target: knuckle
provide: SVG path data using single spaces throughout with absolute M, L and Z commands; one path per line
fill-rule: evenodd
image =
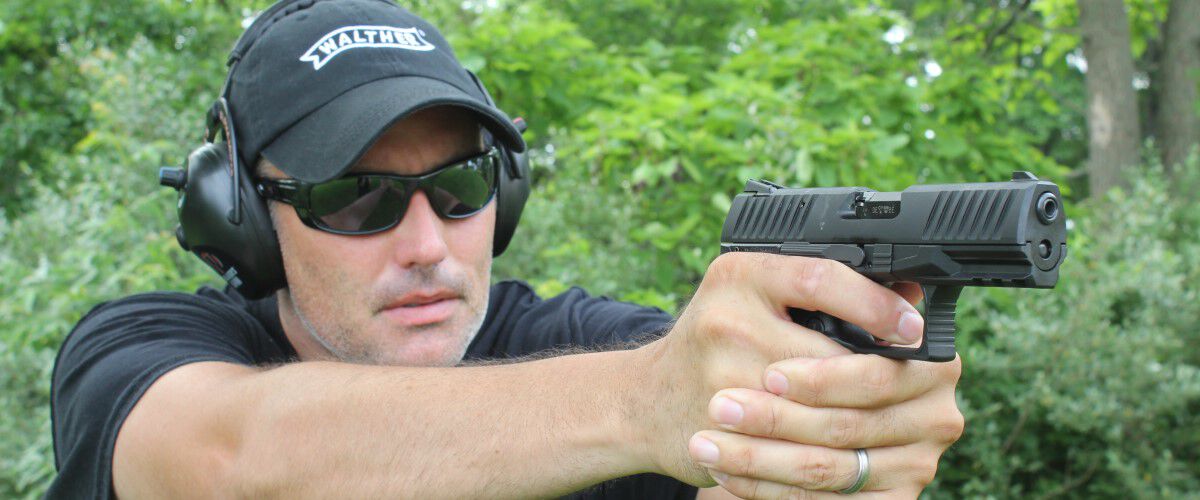
M 880 435 L 886 442 L 893 443 L 898 443 L 904 441 L 905 431 L 913 426 L 911 420 L 902 415 L 900 410 L 893 406 L 890 406 L 877 411 L 876 416 L 881 427 Z
M 798 275 L 795 281 L 796 291 L 803 297 L 811 297 L 818 294 L 834 270 L 832 266 L 834 262 L 824 259 L 819 259 L 807 258 L 797 271 Z
M 766 407 L 764 426 L 768 436 L 773 437 L 779 437 L 784 427 L 782 424 L 784 410 L 779 403 L 779 401 L 771 401 Z
M 830 453 L 808 453 L 797 461 L 795 477 L 798 479 L 798 483 L 805 486 L 818 489 L 828 489 L 834 487 L 840 477 L 834 459 Z
M 946 413 L 946 415 L 943 419 L 937 426 L 937 435 L 944 443 L 952 443 L 958 440 L 963 434 L 965 427 L 965 416 L 956 408 L 951 411 Z
M 745 273 L 747 269 L 751 269 L 765 265 L 765 260 L 768 256 L 764 254 L 745 252 L 730 252 L 720 255 L 710 263 L 705 276 L 705 281 L 711 280 L 717 283 L 724 283 L 736 279 Z
M 937 456 L 931 461 L 925 462 L 919 465 L 915 474 L 915 479 L 919 488 L 923 489 L 926 486 L 932 483 L 936 476 L 938 465 Z
M 754 476 L 755 466 L 755 454 L 752 447 L 739 447 L 730 454 L 728 465 L 730 475 L 750 477 Z
M 927 375 L 929 382 L 929 387 L 944 386 L 955 387 L 960 379 L 962 372 L 961 358 L 956 357 L 954 360 L 942 363 L 930 363 L 930 369 Z
M 947 365 L 943 368 L 945 371 L 944 376 L 949 380 L 952 385 L 956 385 L 961 378 L 962 370 L 962 363 L 961 358 L 956 356 L 956 358 L 950 362 L 940 364 Z
M 721 314 L 705 311 L 700 314 L 698 330 L 701 336 L 710 339 L 717 339 L 737 335 L 741 328 L 740 323 L 728 315 Z
M 863 427 L 863 422 L 861 417 L 857 412 L 850 410 L 838 410 L 832 412 L 830 417 L 829 434 L 829 442 L 832 447 L 839 448 L 850 448 L 857 444 L 861 438 Z
M 815 368 L 804 373 L 784 373 L 788 379 L 790 387 L 794 387 L 792 395 L 797 402 L 816 404 L 820 404 L 824 401 L 825 397 L 826 388 L 829 384 L 827 378 L 823 373 L 828 372 Z M 824 361 L 817 361 L 817 365 Z
M 861 380 L 869 394 L 875 395 L 879 398 L 885 398 L 893 393 L 896 389 L 895 384 L 896 376 L 893 364 L 882 358 L 874 359 L 871 357 L 859 357 L 867 362 L 863 369 Z
M 706 272 L 706 278 L 721 281 L 735 274 L 734 270 L 740 257 L 737 252 L 732 252 L 720 255 L 710 263 Z

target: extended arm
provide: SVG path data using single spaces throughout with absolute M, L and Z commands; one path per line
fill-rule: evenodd
M 308 362 L 261 370 L 225 363 L 194 363 L 171 371 L 150 387 L 120 429 L 114 457 L 114 485 L 121 498 L 198 496 L 303 497 L 526 497 L 564 494 L 601 481 L 650 470 L 630 421 L 638 392 L 630 384 L 640 371 L 632 368 L 644 351 L 619 351 L 576 355 L 517 364 L 462 368 L 408 368 Z
M 930 481 L 942 452 L 960 435 L 963 423 L 953 395 L 961 364 L 906 362 L 856 354 L 789 320 L 787 307 L 825 312 L 866 328 L 872 335 L 899 344 L 915 342 L 923 327 L 907 293 L 889 290 L 846 267 L 828 260 L 730 252 L 714 261 L 691 302 L 666 336 L 636 350 L 581 354 L 506 365 L 453 368 L 408 368 L 305 362 L 262 371 L 225 363 L 195 363 L 173 370 L 152 385 L 132 411 L 117 437 L 113 472 L 115 489 L 123 497 L 233 496 L 396 497 L 528 497 L 561 495 L 604 480 L 645 472 L 662 473 L 696 486 L 714 486 L 714 477 L 728 490 L 747 498 L 772 498 L 841 490 L 854 483 L 855 448 L 871 449 L 877 458 L 864 492 L 915 497 Z

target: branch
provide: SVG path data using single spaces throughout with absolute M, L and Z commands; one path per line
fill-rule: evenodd
M 994 44 L 998 38 L 1010 30 L 1022 13 L 1025 12 L 1030 5 L 1032 0 L 1023 0 L 1014 10 L 1012 14 L 1005 23 L 996 30 L 989 32 L 985 40 L 985 46 L 982 54 L 988 54 L 993 48 Z
M 1001 454 L 1006 454 L 1014 443 L 1016 439 L 1020 434 L 1027 421 L 1029 412 L 1027 403 L 1026 407 L 1022 408 L 1017 421 L 1009 435 L 1005 440 L 1001 448 Z
M 1090 480 L 1097 470 L 1101 459 L 1098 458 L 1093 461 L 1082 475 L 1069 480 L 1061 485 L 1053 491 L 1047 494 L 1044 498 L 1051 498 L 1065 495 L 1069 491 L 1081 486 Z
M 1049 156 L 1051 151 L 1054 146 L 1056 146 L 1062 134 L 1057 130 L 1055 130 L 1054 133 L 1049 134 L 1045 141 L 1039 146 L 1039 149 L 1044 156 Z

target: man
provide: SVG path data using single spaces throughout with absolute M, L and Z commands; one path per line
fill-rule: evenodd
M 787 319 L 786 307 L 820 310 L 844 318 L 895 344 L 918 341 L 924 323 L 913 307 L 920 294 L 914 287 L 885 288 L 829 260 L 733 253 L 714 260 L 688 307 L 674 322 L 660 311 L 589 297 L 578 289 L 545 301 L 517 281 L 488 286 L 504 180 L 502 152 L 523 150 L 520 133 L 458 64 L 444 39 L 432 26 L 385 0 L 287 2 L 250 28 L 262 30 L 234 68 L 228 93 L 240 158 L 256 162 L 255 185 L 267 203 L 287 281 L 268 299 L 247 301 L 234 291 L 142 294 L 98 306 L 71 332 L 56 361 L 51 401 L 58 475 L 47 496 L 144 498 L 193 496 L 450 498 L 578 496 L 585 497 L 686 498 L 733 494 L 747 498 L 824 497 L 839 491 L 877 497 L 914 497 L 932 480 L 940 454 L 961 434 L 963 421 L 953 399 L 960 363 L 919 363 L 856 355 Z M 517 357 L 502 363 L 471 361 Z M 590 352 L 563 353 L 571 345 Z

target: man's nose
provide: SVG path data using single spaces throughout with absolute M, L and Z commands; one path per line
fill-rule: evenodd
M 405 214 L 399 225 L 390 231 L 390 237 L 394 239 L 394 257 L 403 267 L 432 266 L 444 260 L 448 254 L 448 247 L 444 237 L 445 223 L 433 209 L 427 196 L 422 190 L 417 190 L 410 201 Z

